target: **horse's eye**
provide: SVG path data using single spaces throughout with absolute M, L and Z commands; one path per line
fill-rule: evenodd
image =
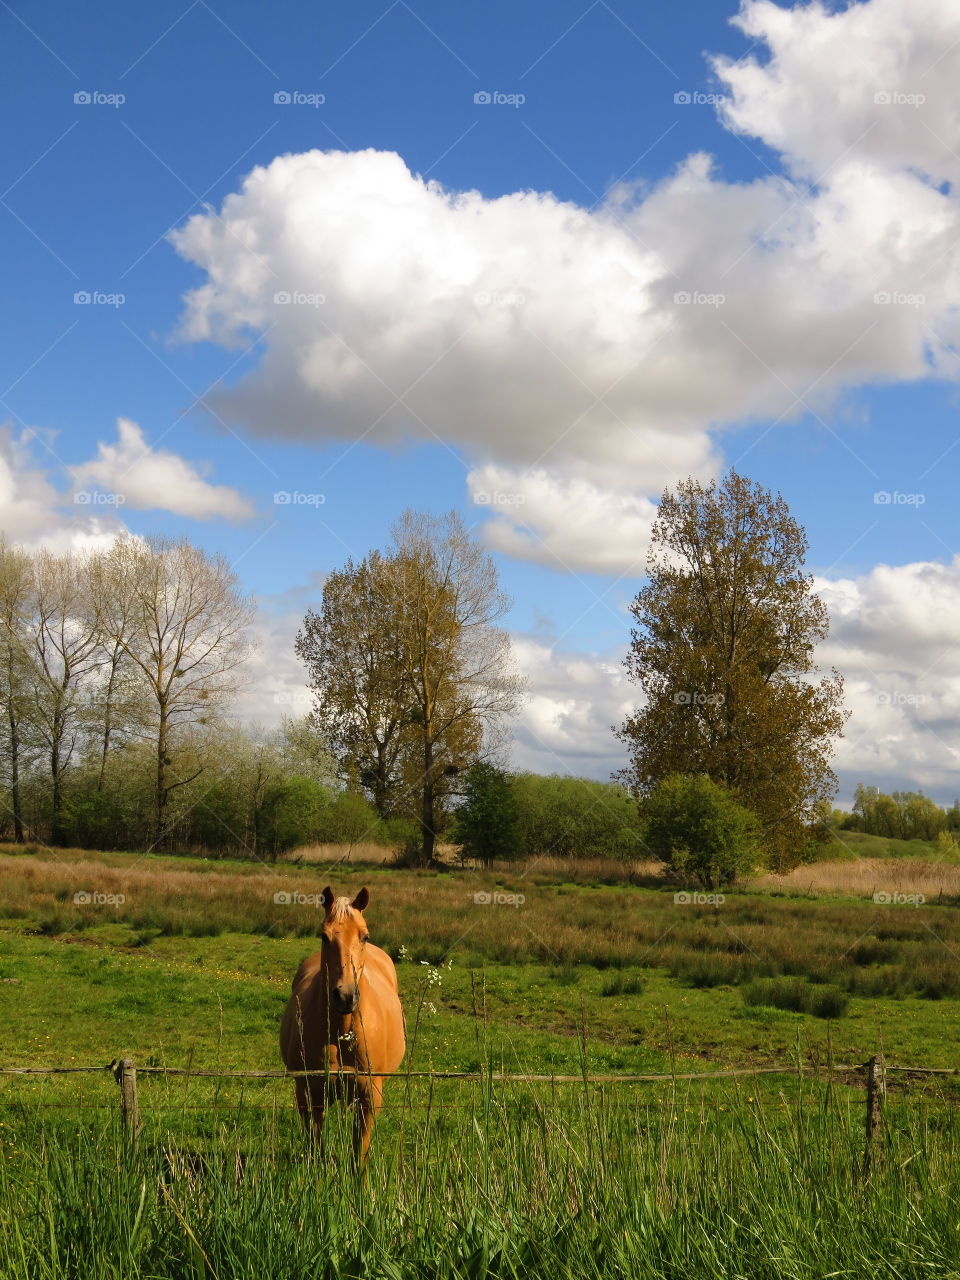
M 361 942 L 365 944 L 366 943 L 370 940 L 370 935 L 366 935 L 361 938 Z

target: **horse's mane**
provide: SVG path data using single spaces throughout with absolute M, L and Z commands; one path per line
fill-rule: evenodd
M 345 896 L 335 898 L 329 913 L 331 919 L 336 922 L 353 918 L 359 914 L 352 907 L 351 899 Z

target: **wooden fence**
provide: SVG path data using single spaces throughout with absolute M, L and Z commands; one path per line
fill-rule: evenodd
M 111 1073 L 118 1086 L 122 1127 L 126 1140 L 135 1142 L 141 1129 L 138 1089 L 138 1076 L 153 1076 L 240 1080 L 353 1077 L 356 1071 L 346 1068 L 305 1071 L 268 1070 L 258 1071 L 225 1071 L 155 1066 L 136 1066 L 132 1058 L 122 1058 L 103 1066 L 42 1067 L 0 1067 L 0 1076 L 31 1076 Z M 544 1074 L 468 1071 L 401 1070 L 382 1074 L 391 1078 L 414 1079 L 533 1083 L 554 1085 L 631 1084 L 718 1080 L 775 1075 L 822 1078 L 823 1073 L 794 1063 L 789 1065 L 738 1068 L 701 1072 L 613 1074 Z M 863 1172 L 868 1177 L 874 1159 L 875 1143 L 882 1124 L 887 1076 L 893 1074 L 921 1077 L 960 1076 L 960 1068 L 936 1068 L 886 1065 L 881 1055 L 874 1055 L 866 1063 L 857 1065 L 831 1065 L 825 1068 L 827 1076 L 844 1073 L 862 1073 L 864 1082 L 865 1100 Z

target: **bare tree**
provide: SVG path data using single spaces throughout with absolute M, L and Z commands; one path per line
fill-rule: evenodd
M 185 541 L 127 539 L 118 545 L 118 581 L 122 600 L 132 602 L 132 614 L 121 618 L 121 603 L 114 601 L 109 630 L 144 677 L 152 706 L 150 731 L 155 744 L 154 843 L 161 841 L 166 834 L 168 801 L 172 792 L 194 780 L 203 769 L 200 764 L 191 775 L 179 777 L 172 762 L 178 734 L 189 725 L 207 723 L 243 683 L 242 663 L 249 649 L 246 629 L 253 615 L 249 601 L 240 593 L 235 576 L 221 556 L 211 557 Z
M 33 610 L 33 571 L 30 556 L 19 547 L 11 547 L 0 539 L 0 702 L 2 706 L 2 757 L 5 767 L 15 841 L 23 842 L 24 828 L 21 789 L 21 775 L 28 744 L 26 738 L 29 725 L 26 714 L 29 703 L 27 675 L 29 668 L 30 620 Z
M 30 714 L 47 755 L 52 786 L 51 837 L 54 844 L 63 843 L 63 780 L 82 731 L 85 709 L 82 696 L 84 683 L 100 664 L 100 620 L 86 609 L 89 558 L 76 553 L 57 554 L 42 548 L 33 558 L 34 585 L 33 604 L 34 693 Z
M 142 732 L 149 717 L 148 694 L 141 669 L 133 661 L 128 651 L 139 616 L 135 600 L 125 589 L 125 566 L 130 554 L 120 541 L 91 557 L 87 566 L 86 613 L 99 633 L 99 677 L 90 694 L 90 735 L 94 742 L 99 760 L 96 790 L 103 792 L 111 749 Z

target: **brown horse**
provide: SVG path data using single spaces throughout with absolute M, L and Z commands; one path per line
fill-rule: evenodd
M 365 1161 L 374 1123 L 382 1102 L 383 1073 L 397 1070 L 405 1054 L 405 1032 L 395 967 L 387 953 L 369 942 L 369 932 L 362 913 L 370 900 L 366 887 L 351 901 L 346 897 L 336 898 L 328 885 L 320 897 L 326 912 L 321 931 L 321 950 L 302 962 L 294 978 L 292 992 L 281 1022 L 280 1041 L 281 1056 L 288 1070 L 323 1071 L 350 1068 L 355 1076 L 312 1076 L 294 1081 L 297 1108 L 322 1152 L 324 1111 L 329 1102 L 339 1100 L 353 1106 L 354 1153 L 358 1163 Z

